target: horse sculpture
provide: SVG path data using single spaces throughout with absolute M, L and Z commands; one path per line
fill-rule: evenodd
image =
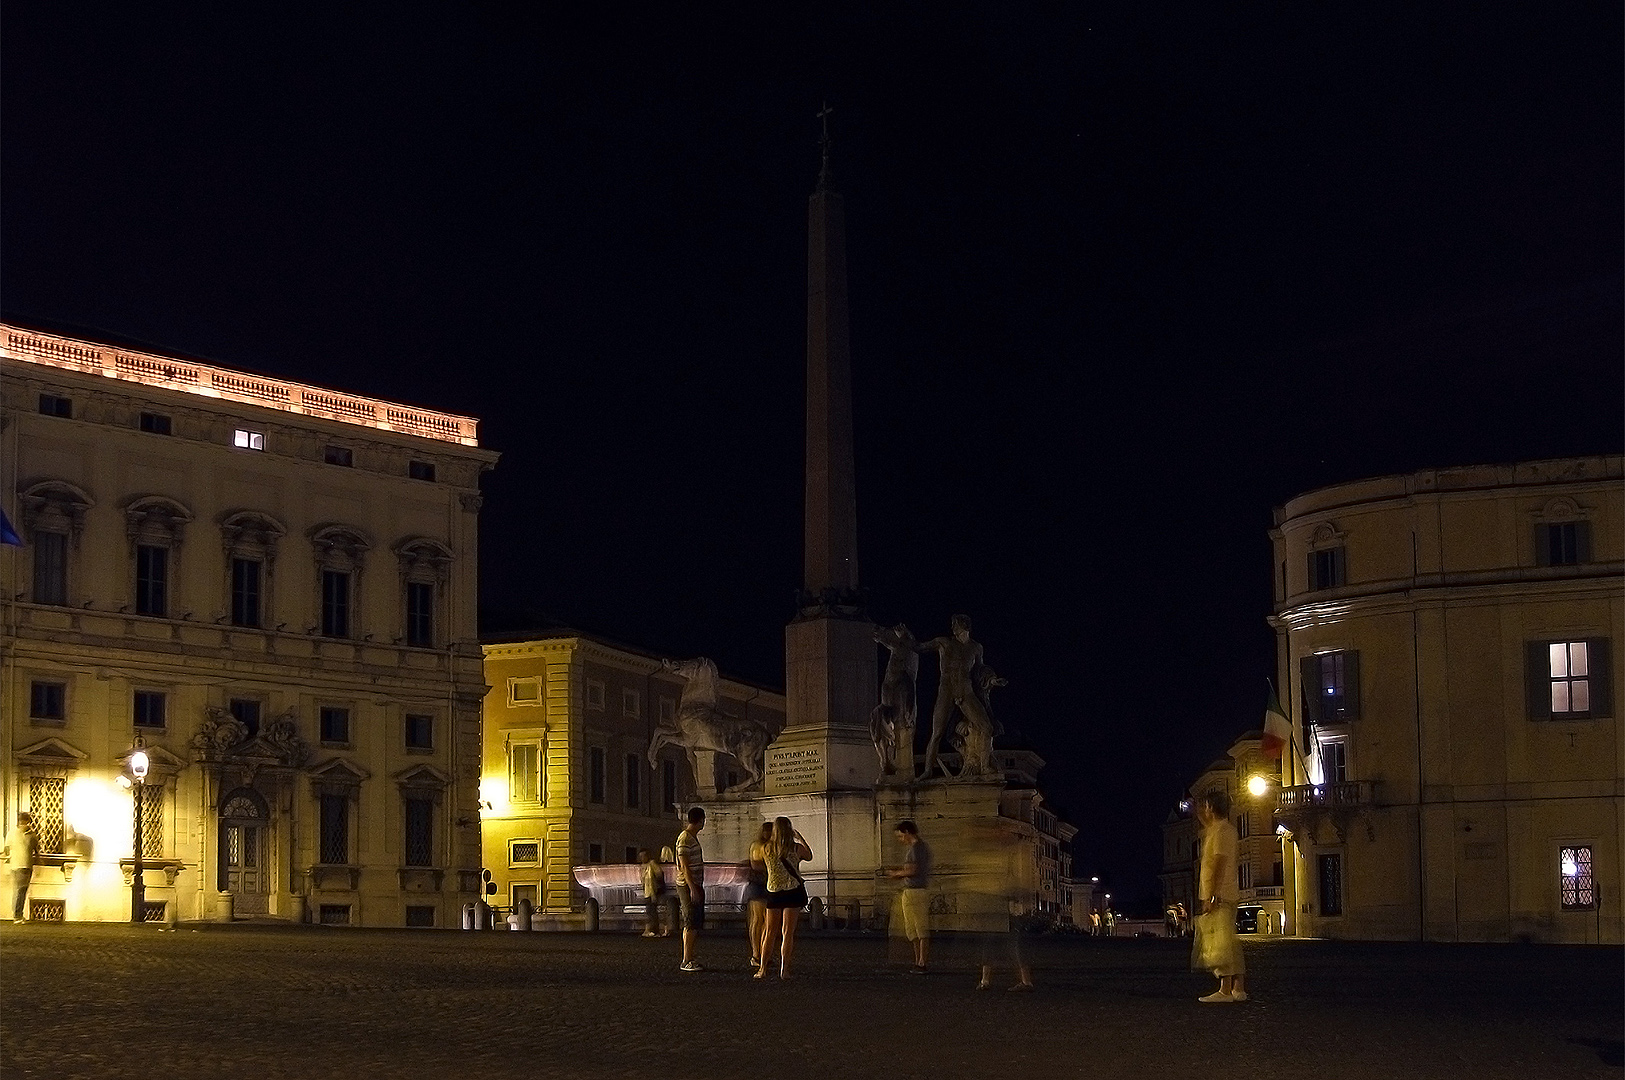
M 682 662 L 663 661 L 664 669 L 685 680 L 674 720 L 655 728 L 648 755 L 651 766 L 656 765 L 658 752 L 667 745 L 676 745 L 685 749 L 697 785 L 701 783 L 696 751 L 705 750 L 724 753 L 738 761 L 746 775 L 744 781 L 726 790 L 742 791 L 762 781 L 765 751 L 772 738 L 766 727 L 753 721 L 725 716 L 718 706 L 718 672 L 713 660 L 702 657 Z
M 916 685 L 919 662 L 916 639 L 905 624 L 889 628 L 877 628 L 873 635 L 875 641 L 888 649 L 889 655 L 880 690 L 880 703 L 870 712 L 871 737 L 881 764 L 880 783 L 901 773 L 911 782 L 914 777 L 914 746 L 917 717 Z

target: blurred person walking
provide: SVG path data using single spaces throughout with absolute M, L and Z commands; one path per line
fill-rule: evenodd
M 765 901 L 768 890 L 768 872 L 766 860 L 766 846 L 771 840 L 773 832 L 773 822 L 764 821 L 759 830 L 757 838 L 751 843 L 748 856 L 749 878 L 743 894 L 747 918 L 747 935 L 750 953 L 750 963 L 753 968 L 760 968 L 763 951 L 762 943 L 765 927 L 766 906 Z
M 764 979 L 771 963 L 775 940 L 779 938 L 781 959 L 780 980 L 790 980 L 797 924 L 801 910 L 808 904 L 808 897 L 799 868 L 801 863 L 812 858 L 811 849 L 787 817 L 779 816 L 772 823 L 770 839 L 765 843 L 764 858 L 767 874 L 767 891 L 764 903 L 766 911 L 761 941 L 760 964 L 754 978 Z
M 1009 991 L 1033 991 L 1032 974 L 1021 949 L 1020 916 L 1028 914 L 1036 894 L 1036 864 L 1031 853 L 1014 831 L 996 823 L 986 823 L 971 833 L 972 848 L 965 855 L 965 890 L 961 898 L 961 911 L 980 940 L 980 978 L 976 990 L 991 990 L 996 967 L 1013 966 L 1018 980 Z
M 644 937 L 655 937 L 660 933 L 661 927 L 660 906 L 665 891 L 664 866 L 646 849 L 639 849 L 638 858 L 642 866 L 642 884 L 645 901 L 645 924 Z
M 1196 919 L 1192 963 L 1193 970 L 1210 970 L 1218 979 L 1218 990 L 1199 999 L 1202 1003 L 1228 1003 L 1248 1000 L 1245 985 L 1245 965 L 1237 929 L 1236 910 L 1239 897 L 1237 866 L 1239 840 L 1236 828 L 1229 819 L 1230 799 L 1223 790 L 1214 790 L 1204 794 L 1197 803 L 1196 816 L 1202 827 L 1199 884 L 1199 914 Z
M 8 861 L 12 869 L 12 884 L 14 889 L 13 922 L 28 921 L 27 902 L 35 860 L 38 850 L 38 842 L 32 815 L 28 812 L 20 812 L 17 816 L 17 824 L 8 837 L 4 851 L 0 851 L 0 856 Z

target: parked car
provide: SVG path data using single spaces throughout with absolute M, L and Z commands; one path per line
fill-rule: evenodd
M 1263 908 L 1253 905 L 1244 905 L 1237 908 L 1237 933 L 1257 933 L 1259 929 L 1259 919 Z

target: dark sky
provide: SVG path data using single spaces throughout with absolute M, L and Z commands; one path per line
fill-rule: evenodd
M 783 629 L 799 582 L 806 202 L 817 172 L 817 105 L 835 105 L 835 175 L 848 207 L 862 563 L 877 619 L 936 635 L 962 609 L 1009 684 L 997 704 L 1049 760 L 1045 787 L 1079 827 L 1078 870 L 1105 876 L 1119 897 L 1154 897 L 1161 818 L 1196 772 L 1260 719 L 1272 656 L 1269 511 L 1299 491 L 1374 474 L 1622 449 L 1620 12 L 1617 5 L 1016 4 L 608 10 L 600 23 L 559 20 L 551 4 L 479 9 L 410 3 L 313 7 L 8 5 L 0 29 L 0 300 L 7 318 L 141 342 L 263 372 L 480 416 L 484 444 L 503 453 L 483 511 L 482 598 L 491 627 L 551 616 L 675 655 L 708 654 L 733 673 L 780 685 Z

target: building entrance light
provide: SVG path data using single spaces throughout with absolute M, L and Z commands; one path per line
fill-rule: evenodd
M 144 749 L 144 740 L 138 735 L 128 760 L 129 771 L 134 778 L 132 875 L 131 882 L 131 923 L 145 923 L 146 909 L 144 882 L 143 791 L 150 764 L 149 758 Z

